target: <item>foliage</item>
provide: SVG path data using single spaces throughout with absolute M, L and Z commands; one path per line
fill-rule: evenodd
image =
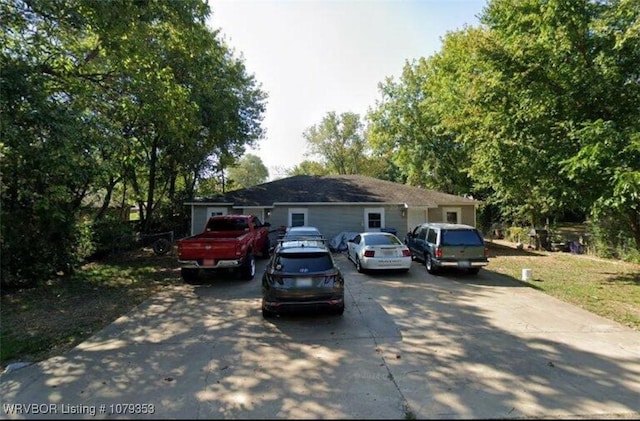
M 93 240 L 95 247 L 95 253 L 90 257 L 103 257 L 108 254 L 114 252 L 120 252 L 134 249 L 136 241 L 135 227 L 130 223 L 123 223 L 123 221 L 112 217 L 108 217 L 92 223 Z
M 516 226 L 508 226 L 504 231 L 505 239 L 514 243 L 520 243 L 525 244 L 528 242 L 531 229 L 530 227 Z
M 267 181 L 269 176 L 268 170 L 262 161 L 258 156 L 251 154 L 245 154 L 239 161 L 237 165 L 229 168 L 228 171 L 228 178 L 234 181 L 239 188 L 245 188 L 261 184 Z
M 589 253 L 605 258 L 613 258 L 631 262 L 640 263 L 640 253 L 634 242 L 633 234 L 626 220 L 613 212 L 608 214 L 600 212 L 590 220 L 588 227 L 590 235 L 588 238 L 587 249 Z
M 172 215 L 183 210 L 181 200 L 193 194 L 198 180 L 212 170 L 219 171 L 244 153 L 244 148 L 262 137 L 261 125 L 265 96 L 243 64 L 205 23 L 210 11 L 205 1 L 156 2 L 72 0 L 67 2 L 29 2 L 17 0 L 3 4 L 1 11 L 0 50 L 0 110 L 1 210 L 1 261 L 2 283 L 32 284 L 74 261 L 87 250 L 88 232 L 77 229 L 81 208 L 88 197 L 99 195 L 105 199 L 93 218 L 98 221 L 104 218 L 116 194 L 123 205 L 137 204 L 140 211 L 141 229 L 149 232 L 157 221 L 153 213 L 163 208 L 162 213 Z M 78 254 L 78 238 L 85 251 Z M 104 236 L 97 224 L 96 238 Z
M 427 59 L 422 58 L 412 63 L 406 63 L 399 81 L 388 78 L 384 83 L 379 85 L 382 97 L 375 109 L 371 110 L 367 116 L 369 123 L 366 137 L 377 155 L 384 158 L 388 163 L 386 171 L 389 178 L 395 181 L 405 181 L 410 184 L 454 194 L 469 194 L 471 186 L 466 171 L 465 164 L 468 160 L 468 156 L 461 143 L 456 138 L 456 133 L 444 125 L 438 110 L 438 102 L 444 100 L 433 94 L 435 75 L 439 67 L 435 58 Z M 449 85 L 446 90 L 448 96 L 454 91 Z
M 467 27 L 444 36 L 442 50 L 432 57 L 406 64 L 400 81 L 389 79 L 380 86 L 382 98 L 368 116 L 370 123 L 368 139 L 376 152 L 389 155 L 408 182 L 453 193 L 469 192 L 499 210 L 503 219 L 522 220 L 533 226 L 566 213 L 615 215 L 629 225 L 635 249 L 640 250 L 640 80 L 638 69 L 640 58 L 640 5 L 637 1 L 527 0 L 519 1 L 491 0 L 483 11 L 479 28 Z
M 290 169 L 286 170 L 287 176 L 305 175 L 320 176 L 329 174 L 328 168 L 324 165 L 318 162 L 309 160 L 304 160 L 294 167 Z
M 312 126 L 305 130 L 303 134 L 309 149 L 309 154 L 320 157 L 322 164 L 333 174 L 358 174 L 364 171 L 367 153 L 367 145 L 363 136 L 363 127 L 358 114 L 349 112 L 340 114 L 328 112 L 319 124 Z

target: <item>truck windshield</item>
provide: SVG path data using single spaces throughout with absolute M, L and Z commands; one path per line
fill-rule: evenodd
M 211 219 L 208 223 L 206 229 L 208 231 L 242 231 L 250 227 L 246 219 L 236 218 L 229 219 L 225 218 L 226 219 Z

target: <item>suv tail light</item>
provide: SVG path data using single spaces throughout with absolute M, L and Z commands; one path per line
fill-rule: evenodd
M 277 282 L 278 284 L 283 285 L 284 285 L 283 277 L 271 274 L 267 274 L 267 278 L 268 282 L 272 285 Z
M 373 250 L 366 250 L 364 253 L 364 257 L 374 257 L 375 253 L 375 251 Z
M 490 248 L 486 247 L 484 249 L 484 256 L 487 258 L 489 258 L 489 253 L 490 255 L 489 249 Z
M 443 254 L 442 248 L 438 247 L 435 250 L 435 257 L 438 258 L 442 258 Z

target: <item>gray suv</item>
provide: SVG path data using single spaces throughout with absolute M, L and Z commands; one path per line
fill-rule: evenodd
M 409 248 L 413 258 L 424 262 L 428 272 L 435 275 L 441 268 L 448 267 L 461 269 L 473 274 L 477 274 L 481 267 L 488 265 L 488 249 L 480 232 L 472 226 L 460 224 L 440 223 L 424 223 L 416 227 L 408 233 L 405 242 Z

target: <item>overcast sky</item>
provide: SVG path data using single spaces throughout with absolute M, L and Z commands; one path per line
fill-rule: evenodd
M 253 74 L 263 90 L 268 94 L 267 107 L 263 123 L 266 133 L 257 148 L 247 151 L 259 156 L 269 170 L 271 179 L 283 176 L 277 172 L 279 168 L 292 168 L 305 159 L 306 143 L 302 135 L 307 128 L 319 124 L 328 112 L 355 112 L 363 118 L 369 108 L 373 108 L 380 97 L 377 85 L 389 77 L 399 78 L 405 62 L 432 55 L 440 50 L 442 37 L 448 32 L 479 24 L 478 17 L 486 4 L 486 0 L 322 0 L 208 0 L 212 10 L 209 27 L 221 29 L 221 34 L 238 57 L 243 57 L 248 73 Z

